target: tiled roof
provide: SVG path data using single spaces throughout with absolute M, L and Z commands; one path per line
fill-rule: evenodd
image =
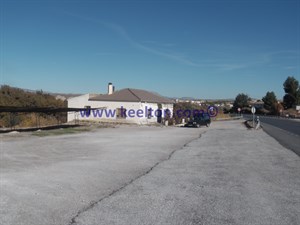
M 128 88 L 117 91 L 110 95 L 107 94 L 103 95 L 97 95 L 90 98 L 88 99 L 91 101 L 111 101 L 130 102 L 139 102 L 160 103 L 174 103 L 174 101 L 170 99 L 151 92 L 143 90 L 137 89 Z

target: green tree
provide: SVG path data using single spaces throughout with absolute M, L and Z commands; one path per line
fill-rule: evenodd
M 198 110 L 198 112 L 201 112 L 202 109 L 204 113 L 206 110 L 206 108 L 198 105 L 198 104 L 191 103 L 187 102 L 179 102 L 181 103 L 176 103 L 174 104 L 173 113 L 173 118 L 175 119 L 175 123 L 181 123 L 183 118 L 186 122 L 188 119 L 193 117 L 193 114 L 194 110 Z
M 245 107 L 248 107 L 249 104 L 248 103 L 250 100 L 249 96 L 243 93 L 241 93 L 237 95 L 234 102 L 233 107 L 235 111 L 239 108 L 241 108 L 241 109 Z
M 288 77 L 284 83 L 283 85 L 285 93 L 286 93 L 283 99 L 283 101 L 286 109 L 287 108 L 291 108 L 296 104 L 300 104 L 300 88 L 298 80 L 293 77 Z
M 276 110 L 277 100 L 275 93 L 273 91 L 271 92 L 267 92 L 265 97 L 262 98 L 262 100 L 264 103 L 264 108 L 272 112 L 273 114 Z

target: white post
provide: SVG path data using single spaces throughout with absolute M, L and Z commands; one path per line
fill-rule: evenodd
M 256 110 L 254 106 L 252 106 L 251 111 L 253 115 L 253 128 L 255 128 L 254 123 L 254 117 Z

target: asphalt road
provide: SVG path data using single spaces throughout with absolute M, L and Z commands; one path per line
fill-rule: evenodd
M 299 120 L 283 118 L 269 117 L 260 117 L 260 120 L 264 123 L 266 123 L 284 130 L 290 133 L 300 136 L 300 122 Z
M 81 134 L 39 138 L 35 137 L 14 138 L 2 136 L 0 166 L 1 189 L 0 202 L 0 225 L 105 225 L 109 224 L 120 225 L 202 225 L 281 225 L 285 224 L 294 225 L 300 224 L 300 158 L 286 149 L 262 130 L 249 130 L 239 121 L 213 122 L 210 128 L 190 128 L 128 127 L 101 129 L 95 132 Z
M 300 156 L 300 122 L 299 120 L 283 118 L 273 117 L 259 116 L 263 129 L 270 135 L 275 138 L 278 142 L 287 148 L 292 150 L 293 151 L 299 156 Z M 248 115 L 244 115 L 244 118 L 248 119 L 252 119 L 252 116 Z

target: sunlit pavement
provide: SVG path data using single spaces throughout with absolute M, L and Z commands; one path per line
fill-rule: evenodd
M 262 130 L 247 130 L 240 120 L 239 121 L 216 122 L 209 128 L 194 129 L 190 128 L 126 127 L 114 129 L 103 129 L 96 132 L 75 135 L 41 138 L 35 137 L 5 141 L 1 145 L 1 224 L 85 224 L 132 224 L 254 224 L 300 224 L 300 161 L 297 155 L 281 146 L 276 140 L 269 136 Z

